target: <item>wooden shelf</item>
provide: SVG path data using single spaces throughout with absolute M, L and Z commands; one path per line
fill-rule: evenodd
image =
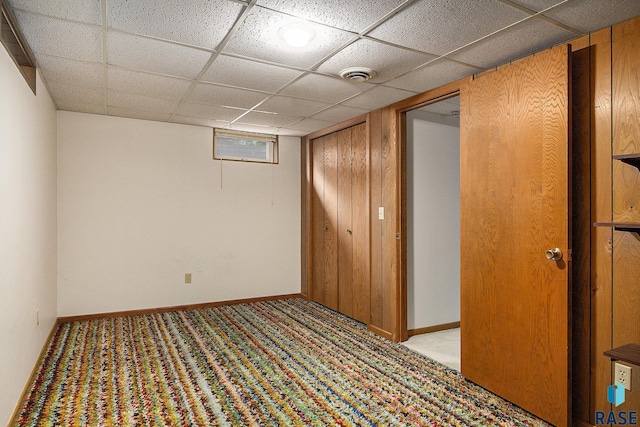
M 604 352 L 604 355 L 610 357 L 613 362 L 617 360 L 640 366 L 640 344 L 627 344 L 620 347 L 615 348 Z
M 621 231 L 640 233 L 640 223 L 635 223 L 613 222 L 597 222 L 592 225 L 597 227 L 601 226 L 602 227 L 612 227 L 616 230 Z
M 640 154 L 630 154 L 626 155 L 615 155 L 611 157 L 614 158 L 612 159 L 621 161 L 635 167 L 640 170 Z

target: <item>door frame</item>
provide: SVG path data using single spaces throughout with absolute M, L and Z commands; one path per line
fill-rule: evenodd
M 395 325 L 393 336 L 393 341 L 406 341 L 408 337 L 407 308 L 408 304 L 407 297 L 407 176 L 406 147 L 407 143 L 406 126 L 406 115 L 409 111 L 459 95 L 461 86 L 467 81 L 474 78 L 470 76 L 428 91 L 396 103 L 390 106 L 391 128 L 396 130 L 389 135 L 396 140 L 390 142 L 392 147 L 396 146 L 397 169 L 398 176 L 396 190 L 396 204 L 395 209 L 397 213 L 395 227 L 397 236 L 393 264 L 397 266 L 394 276 L 394 294 L 396 302 L 393 306 Z

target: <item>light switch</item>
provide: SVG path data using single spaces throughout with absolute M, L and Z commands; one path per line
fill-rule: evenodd
M 192 276 L 191 273 L 185 273 L 185 284 L 187 284 L 191 283 Z
M 384 207 L 379 207 L 379 220 L 384 220 Z

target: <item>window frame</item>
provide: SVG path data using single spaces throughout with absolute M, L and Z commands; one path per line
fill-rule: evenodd
M 16 23 L 16 19 L 6 0 L 0 0 L 0 43 L 3 45 L 34 94 L 36 94 L 36 63 L 34 56 Z
M 269 164 L 279 164 L 279 135 L 240 131 L 215 128 L 213 130 L 213 160 L 219 160 Z M 254 157 L 234 156 L 221 154 L 217 153 L 216 146 L 217 137 L 239 140 L 251 140 L 267 143 L 267 158 L 263 159 Z

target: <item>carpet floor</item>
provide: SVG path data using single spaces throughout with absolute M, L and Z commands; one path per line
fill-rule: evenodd
M 22 407 L 16 426 L 380 426 L 544 426 L 548 425 L 528 413 L 466 380 L 458 373 L 401 345 L 392 343 L 368 331 L 364 325 L 316 304 L 299 298 L 186 311 L 65 323 L 59 325 Z

